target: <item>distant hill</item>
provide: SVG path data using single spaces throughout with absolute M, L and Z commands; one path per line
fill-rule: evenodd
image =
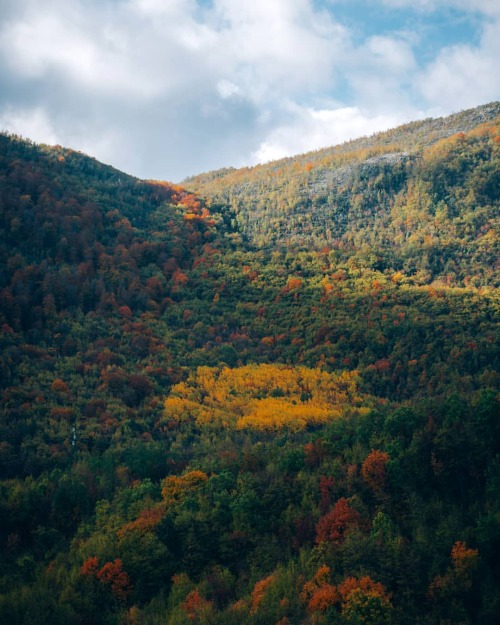
M 394 263 L 396 256 L 405 272 L 443 278 L 449 271 L 447 264 L 457 265 L 461 279 L 477 274 L 476 284 L 490 284 L 494 279 L 492 270 L 498 257 L 497 236 L 500 185 L 499 136 L 500 103 L 493 103 L 444 118 L 419 121 L 395 129 L 326 149 L 249 168 L 211 172 L 187 179 L 184 185 L 230 211 L 233 225 L 253 245 L 261 248 L 276 246 L 319 249 L 326 247 L 339 250 L 342 258 L 363 255 L 366 263 L 369 255 L 376 257 L 377 266 L 383 266 L 382 256 Z

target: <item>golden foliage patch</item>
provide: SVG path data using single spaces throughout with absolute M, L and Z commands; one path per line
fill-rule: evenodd
M 200 367 L 184 382 L 175 385 L 166 401 L 164 418 L 167 422 L 192 420 L 199 425 L 214 424 L 235 427 L 239 429 L 274 430 L 286 427 L 293 430 L 302 430 L 308 425 L 319 425 L 347 414 L 366 412 L 367 397 L 360 396 L 358 389 L 358 375 L 356 371 L 334 374 L 319 369 L 263 364 L 246 366 L 232 369 L 227 367 L 222 368 Z

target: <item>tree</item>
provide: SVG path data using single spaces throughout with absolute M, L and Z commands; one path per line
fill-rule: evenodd
M 324 612 L 340 601 L 340 596 L 336 587 L 329 582 L 330 570 L 328 566 L 322 564 L 318 569 L 313 579 L 305 583 L 300 594 L 302 601 L 306 603 L 308 611 L 313 612 Z
M 86 577 L 96 578 L 103 586 L 109 587 L 114 597 L 120 601 L 125 601 L 131 593 L 132 588 L 128 574 L 123 569 L 122 559 L 116 559 L 112 562 L 105 563 L 103 567 L 99 569 L 98 558 L 94 556 L 87 559 L 83 564 L 80 570 L 81 574 Z
M 162 496 L 167 508 L 181 502 L 187 496 L 193 493 L 204 485 L 208 481 L 208 477 L 203 471 L 195 470 L 180 476 L 168 476 L 162 483 Z
M 339 585 L 338 589 L 341 596 L 341 607 L 342 615 L 346 623 L 350 625 L 386 625 L 391 622 L 392 614 L 392 605 L 389 597 L 383 585 L 379 582 L 375 582 L 368 576 L 359 579 L 355 578 L 347 578 Z
M 121 601 L 125 601 L 131 592 L 132 588 L 128 574 L 123 570 L 122 559 L 116 559 L 112 562 L 107 562 L 96 574 L 97 579 L 104 585 L 108 586 L 115 597 Z
M 263 601 L 267 590 L 274 581 L 274 577 L 275 576 L 271 575 L 259 581 L 255 584 L 251 594 L 251 611 L 256 612 Z
M 360 516 L 358 512 L 350 506 L 348 500 L 344 498 L 340 498 L 331 511 L 324 515 L 319 521 L 316 528 L 316 543 L 327 542 L 335 544 L 341 543 L 349 531 L 359 526 Z
M 213 607 L 212 603 L 202 597 L 196 588 L 189 593 L 184 601 L 181 605 L 182 608 L 186 613 L 190 620 L 194 621 L 198 621 L 212 611 Z
M 387 474 L 386 470 L 386 466 L 390 458 L 389 454 L 386 453 L 379 450 L 372 450 L 363 463 L 361 469 L 361 476 L 366 483 L 370 486 L 375 493 L 380 493 L 383 491 Z

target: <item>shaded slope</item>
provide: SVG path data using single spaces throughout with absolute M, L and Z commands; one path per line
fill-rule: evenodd
M 180 270 L 190 266 L 209 239 L 213 222 L 196 198 L 179 187 L 165 183 L 141 181 L 100 163 L 82 154 L 56 147 L 39 146 L 7 136 L 0 135 L 0 176 L 1 202 L 0 225 L 0 288 L 2 292 L 2 311 L 8 324 L 25 330 L 36 324 L 46 324 L 50 311 L 73 310 L 108 312 L 127 305 L 135 312 L 156 308 L 175 285 Z

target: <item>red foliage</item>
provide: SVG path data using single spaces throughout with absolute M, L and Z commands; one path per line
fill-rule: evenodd
M 321 612 L 326 610 L 339 601 L 339 594 L 335 586 L 328 584 L 324 584 L 314 591 L 307 605 L 308 610 L 312 612 Z
M 56 379 L 52 382 L 51 386 L 51 390 L 54 392 L 65 394 L 69 393 L 70 391 L 69 387 L 67 385 L 63 380 L 59 379 Z
M 386 465 L 390 458 L 388 454 L 379 450 L 373 450 L 366 458 L 361 469 L 361 475 L 363 479 L 374 491 L 379 492 L 382 490 L 385 484 L 386 476 Z
M 175 270 L 172 276 L 172 279 L 175 286 L 180 286 L 184 285 L 188 282 L 188 278 L 187 275 L 178 269 L 176 270 Z
M 456 594 L 461 594 L 470 589 L 472 585 L 473 578 L 473 574 L 478 565 L 479 559 L 478 550 L 469 548 L 461 541 L 456 541 L 452 548 L 450 556 L 451 561 L 451 565 L 444 576 L 439 575 L 434 578 L 430 584 L 427 593 L 430 598 L 437 601 L 441 601 L 450 596 Z
M 123 536 L 128 532 L 135 531 L 139 533 L 145 533 L 154 529 L 163 519 L 166 513 L 166 509 L 162 506 L 158 506 L 153 508 L 149 508 L 142 510 L 137 519 L 136 519 L 125 524 L 118 532 L 118 536 Z
M 123 305 L 118 308 L 118 313 L 119 313 L 121 317 L 127 318 L 131 318 L 132 316 L 132 312 L 129 306 Z
M 305 444 L 304 446 L 305 460 L 308 465 L 313 468 L 319 466 L 324 459 L 326 454 L 326 451 L 320 438 L 317 438 L 314 442 Z
M 329 583 L 330 569 L 327 565 L 321 565 L 318 569 L 313 579 L 305 583 L 299 596 L 307 605 L 308 610 L 312 612 L 323 612 L 341 600 L 336 587 Z
M 451 559 L 454 569 L 459 573 L 464 573 L 471 569 L 475 568 L 478 560 L 478 550 L 469 548 L 467 548 L 465 543 L 460 541 L 456 541 L 451 551 Z
M 98 560 L 96 556 L 92 557 L 89 557 L 83 564 L 80 571 L 82 575 L 86 576 L 91 575 L 96 576 L 98 571 Z
M 62 420 L 69 420 L 74 416 L 74 412 L 72 408 L 62 407 L 52 407 L 50 410 L 50 416 L 55 419 Z
M 182 604 L 182 608 L 187 614 L 190 619 L 195 620 L 201 613 L 205 612 L 212 607 L 212 604 L 201 596 L 197 590 L 192 590 L 187 596 L 185 600 Z
M 256 583 L 253 590 L 251 594 L 252 602 L 252 612 L 255 612 L 263 601 L 265 594 L 267 589 L 275 578 L 271 575 Z
M 128 574 L 123 569 L 122 559 L 116 559 L 112 562 L 107 562 L 96 574 L 97 579 L 103 584 L 108 585 L 116 598 L 123 601 L 127 598 L 131 591 L 131 583 Z
M 316 528 L 316 543 L 326 542 L 337 543 L 342 542 L 349 530 L 356 528 L 359 524 L 360 517 L 358 512 L 354 509 L 350 507 L 348 501 L 344 498 L 340 498 L 331 511 L 322 517 L 319 521 Z
M 283 290 L 282 288 L 282 292 L 289 292 L 295 290 L 300 289 L 303 283 L 302 279 L 297 277 L 296 277 L 291 276 L 287 281 L 286 288 L 285 286 Z

